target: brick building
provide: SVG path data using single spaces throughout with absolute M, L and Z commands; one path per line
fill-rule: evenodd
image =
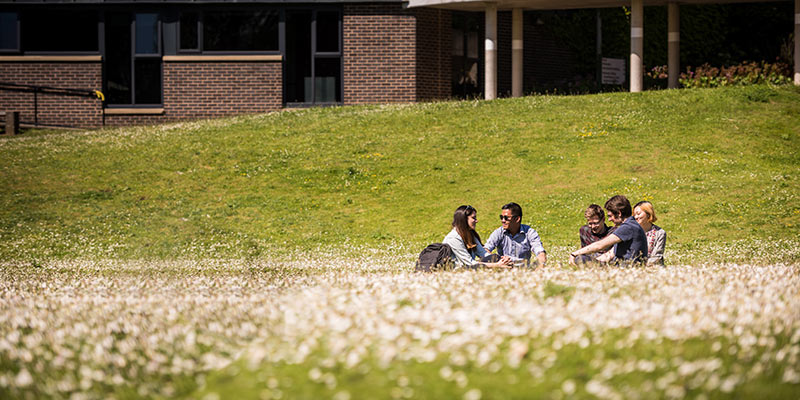
M 129 0 L 44 0 L 33 2 L 0 0 L 0 111 L 20 111 L 22 123 L 88 127 L 150 123 L 258 112 L 298 107 L 423 101 L 455 97 L 480 96 L 483 89 L 484 21 L 482 12 L 465 12 L 428 8 L 408 8 L 405 2 L 395 0 L 294 2 L 173 0 L 153 1 Z M 526 63 L 525 79 L 530 87 L 537 81 L 569 76 L 568 54 L 526 17 L 525 38 L 540 44 L 525 51 L 525 60 L 550 59 L 550 63 Z M 54 94 L 2 89 L 4 84 L 54 87 L 103 91 L 105 103 L 95 98 Z M 498 31 L 498 68 L 502 71 L 511 69 L 511 29 Z M 510 74 L 500 74 L 497 85 L 501 95 L 511 91 Z M 499 12 L 499 21 L 511 21 L 511 12 Z

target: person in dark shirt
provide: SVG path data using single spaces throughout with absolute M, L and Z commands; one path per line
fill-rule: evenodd
M 615 195 L 605 203 L 608 219 L 616 225 L 616 229 L 604 238 L 588 245 L 570 254 L 570 263 L 575 264 L 580 256 L 590 254 L 613 247 L 613 259 L 608 261 L 625 264 L 646 262 L 648 255 L 647 239 L 644 231 L 632 216 L 632 206 L 626 197 L 621 195 Z M 600 259 L 605 260 L 605 256 Z
M 605 214 L 602 208 L 596 204 L 591 204 L 585 211 L 585 217 L 588 223 L 579 229 L 580 244 L 581 248 L 593 243 L 601 240 L 614 231 L 614 227 L 610 227 L 605 224 Z M 580 256 L 578 262 L 586 262 L 595 261 L 598 256 L 608 251 L 604 249 L 594 253 Z

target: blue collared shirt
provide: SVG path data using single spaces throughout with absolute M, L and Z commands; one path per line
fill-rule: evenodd
M 545 252 L 542 242 L 537 232 L 529 226 L 524 224 L 520 226 L 520 230 L 517 234 L 512 235 L 501 227 L 492 232 L 484 247 L 487 253 L 491 252 L 496 247 L 500 256 L 507 255 L 513 260 L 517 260 L 530 259 L 532 254 L 539 254 Z

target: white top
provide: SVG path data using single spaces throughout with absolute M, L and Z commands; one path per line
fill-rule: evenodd
M 653 264 L 664 265 L 664 254 L 666 239 L 666 232 L 657 225 L 653 224 L 650 230 L 645 233 L 648 245 L 648 253 L 649 257 L 646 264 Z
M 445 237 L 442 242 L 450 246 L 453 253 L 453 260 L 460 266 L 472 266 L 480 262 L 480 258 L 487 256 L 485 250 L 477 238 L 474 238 L 474 242 L 476 243 L 476 247 L 471 253 L 467 248 L 463 240 L 454 227 Z M 474 260 L 477 255 L 478 261 Z

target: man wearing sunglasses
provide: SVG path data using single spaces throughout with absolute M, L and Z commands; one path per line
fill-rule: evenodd
M 503 206 L 500 217 L 502 225 L 491 234 L 484 247 L 488 254 L 495 248 L 500 256 L 508 256 L 513 260 L 515 265 L 526 264 L 530 262 L 532 255 L 536 254 L 536 259 L 540 265 L 544 266 L 546 262 L 547 256 L 538 233 L 528 225 L 521 224 L 522 210 L 520 205 L 512 202 Z

